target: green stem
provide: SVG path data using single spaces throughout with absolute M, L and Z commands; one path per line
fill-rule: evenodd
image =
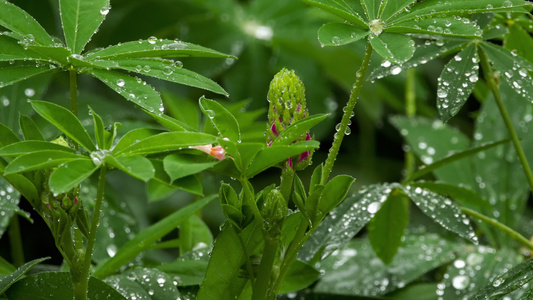
M 265 239 L 265 244 L 263 254 L 260 265 L 258 270 L 258 274 L 254 286 L 252 299 L 257 300 L 271 300 L 275 299 L 275 295 L 272 288 L 269 289 L 270 285 L 270 280 L 272 276 L 272 271 L 275 261 L 277 251 L 277 247 L 279 242 L 279 238 L 273 237 L 266 235 L 264 241 Z
M 481 65 L 485 75 L 485 79 L 490 87 L 495 99 L 501 115 L 506 126 L 521 164 L 527 180 L 529 184 L 531 190 L 533 193 L 533 173 L 527 159 L 509 115 L 501 97 L 501 95 L 498 84 L 496 81 L 495 76 L 487 56 L 486 55 L 483 50 L 480 49 L 479 53 Z
M 368 42 L 362 64 L 356 74 L 356 80 L 353 87 L 347 104 L 344 110 L 339 129 L 334 136 L 334 140 L 329 152 L 324 168 L 321 185 L 327 182 L 337 156 L 349 122 L 358 99 L 362 87 L 364 82 L 366 73 L 370 64 L 370 61 L 373 50 L 371 44 Z
M 416 93 L 415 88 L 416 72 L 414 68 L 410 68 L 407 72 L 406 90 L 405 94 L 406 110 L 406 117 L 413 118 L 416 114 Z M 415 156 L 412 150 L 410 150 L 405 152 L 405 178 L 409 178 L 415 171 Z
M 246 204 L 250 207 L 254 216 L 260 225 L 262 229 L 262 230 L 264 237 L 267 233 L 264 227 L 265 223 L 265 221 L 261 214 L 259 209 L 255 200 L 255 196 L 250 188 L 250 184 L 248 180 L 248 179 L 244 178 L 244 177 L 239 180 L 243 188 L 243 189 L 245 196 L 245 200 Z
M 73 67 L 72 66 L 69 70 L 70 84 L 70 109 L 72 113 L 76 116 L 78 116 L 78 108 L 77 87 L 77 74 Z
M 491 225 L 508 234 L 512 238 L 516 240 L 522 244 L 530 250 L 533 250 L 533 244 L 526 238 L 519 233 L 515 231 L 509 227 L 503 224 L 496 220 L 479 213 L 473 210 L 464 207 L 460 207 L 463 212 L 464 213 L 484 222 Z
M 11 219 L 8 232 L 9 239 L 11 246 L 11 253 L 14 267 L 19 267 L 23 265 L 25 261 L 22 242 L 19 221 L 19 217 L 16 213 Z
M 101 211 L 104 196 L 105 186 L 106 168 L 104 165 L 100 170 L 98 185 L 97 190 L 97 195 L 91 224 L 91 228 L 89 233 L 86 251 L 83 262 L 83 268 L 81 271 L 81 278 L 79 283 L 74 285 L 74 292 L 75 300 L 87 300 L 87 295 L 89 276 L 90 270 L 96 237 L 96 233 L 98 228 Z
M 292 188 L 295 173 L 294 169 L 290 168 L 284 168 L 282 171 L 280 186 L 280 191 L 284 198 L 287 204 L 289 200 Z

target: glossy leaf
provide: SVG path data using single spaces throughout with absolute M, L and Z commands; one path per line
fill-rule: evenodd
M 402 189 L 420 209 L 428 216 L 444 228 L 455 233 L 464 238 L 469 240 L 475 244 L 478 244 L 478 239 L 473 230 L 469 220 L 451 200 L 443 196 L 418 187 L 413 189 L 409 187 Z
M 199 101 L 199 105 L 203 112 L 214 126 L 222 137 L 234 142 L 241 142 L 241 137 L 240 128 L 237 120 L 227 109 L 217 102 L 212 100 L 206 99 L 205 97 L 201 97 Z
M 86 45 L 97 30 L 100 25 L 109 11 L 110 7 L 109 0 L 59 0 L 59 7 L 63 30 L 67 46 L 76 54 L 80 54 Z
M 368 241 L 360 239 L 349 242 L 321 263 L 320 267 L 325 273 L 313 290 L 318 293 L 326 293 L 336 295 L 363 296 L 375 298 L 386 294 L 394 290 L 399 289 L 416 280 L 422 275 L 453 260 L 456 252 L 461 247 L 442 238 L 435 234 L 425 234 L 423 235 L 407 235 L 393 261 L 387 266 L 380 261 L 372 249 Z
M 487 56 L 492 63 L 494 68 L 500 73 L 500 78 L 506 81 L 515 92 L 529 102 L 533 103 L 533 80 L 529 74 L 528 70 L 533 70 L 533 64 L 524 59 L 520 59 L 501 47 L 488 43 L 482 43 L 481 46 L 482 50 L 487 54 Z
M 10 2 L 4 1 L 0 1 L 0 25 L 12 31 L 25 39 L 27 43 L 35 42 L 42 45 L 49 45 L 53 44 L 53 39 L 33 17 L 23 10 Z
M 486 199 L 476 192 L 470 189 L 463 187 L 444 183 L 436 182 L 414 182 L 408 185 L 415 188 L 418 187 L 426 189 L 439 194 L 446 195 L 454 199 L 461 204 L 467 207 L 474 207 L 481 210 L 484 209 L 491 210 L 491 205 Z
M 19 137 L 8 127 L 0 122 L 0 147 L 3 147 L 13 143 L 15 143 L 20 141 Z
M 395 1 L 388 0 L 380 18 L 385 21 L 388 21 L 388 19 L 391 19 L 396 15 L 400 13 L 405 9 L 407 8 L 417 0 L 393 0 Z
M 39 198 L 39 195 L 35 186 L 33 182 L 32 182 L 26 177 L 20 174 L 13 174 L 9 175 L 3 174 L 2 177 L 6 180 L 29 201 L 32 202 Z M 17 203 L 17 207 L 14 208 L 15 204 L 9 206 L 15 211 L 18 209 L 18 198 L 12 198 L 11 200 Z M 4 166 L 2 162 L 0 162 L 0 173 L 4 173 Z
M 74 149 L 58 144 L 49 142 L 35 140 L 31 141 L 23 141 L 10 144 L 0 149 L 0 156 L 18 156 L 31 153 L 43 151 L 62 151 L 71 153 L 75 153 Z
M 23 134 L 25 140 L 27 141 L 32 140 L 39 141 L 43 141 L 45 140 L 40 130 L 33 120 L 30 118 L 26 116 L 21 115 L 19 121 L 19 125 Z
M 173 282 L 173 278 L 167 274 L 157 269 L 137 267 L 126 271 L 122 274 L 110 276 L 104 280 L 105 282 L 116 289 L 124 297 L 128 299 L 165 300 L 166 299 L 180 299 L 180 294 Z
M 459 19 L 451 17 L 446 18 L 435 18 L 415 20 L 404 22 L 386 28 L 386 32 L 408 33 L 417 34 L 425 34 L 452 37 L 461 37 L 472 38 L 481 37 L 482 33 L 481 29 L 474 23 L 467 20 L 469 19 Z
M 118 157 L 116 158 L 110 155 L 105 157 L 105 162 L 111 166 L 121 170 L 130 175 L 143 181 L 147 181 L 154 177 L 155 171 L 151 163 L 147 158 L 140 156 L 130 156 Z
M 196 129 L 185 123 L 179 120 L 173 118 L 165 114 L 160 115 L 147 112 L 150 116 L 151 116 L 160 124 L 166 128 L 171 131 L 197 131 Z
M 289 145 L 299 138 L 307 133 L 310 129 L 318 124 L 329 116 L 325 114 L 320 114 L 318 115 L 313 115 L 293 123 L 282 132 L 280 134 L 272 143 L 270 146 L 283 145 Z
M 145 138 L 125 148 L 117 150 L 116 147 L 113 152 L 116 156 L 133 155 L 144 155 L 148 154 L 182 149 L 197 145 L 205 145 L 214 143 L 216 139 L 214 136 L 202 133 L 190 132 L 165 132 Z
M 67 48 L 63 46 L 50 46 L 32 45 L 28 45 L 28 49 L 46 58 L 48 62 L 52 62 L 63 65 L 68 65 L 71 57 L 72 52 Z M 53 68 L 52 64 L 49 68 Z
M 533 274 L 532 270 L 533 266 L 533 259 L 528 259 L 505 273 L 498 276 L 492 280 L 492 283 L 484 287 L 473 296 L 473 299 L 494 299 L 499 298 L 516 290 L 521 288 L 533 279 Z
M 5 168 L 5 174 L 9 174 L 16 173 L 25 172 L 43 169 L 52 168 L 61 164 L 69 162 L 75 160 L 84 159 L 84 157 L 77 154 L 58 150 L 44 150 L 46 151 L 35 152 L 29 153 L 25 155 L 18 157 L 11 161 L 9 165 Z
M 401 190 L 395 189 L 389 195 L 387 199 L 381 206 L 381 207 L 369 224 L 368 229 L 369 240 L 374 251 L 381 261 L 387 265 L 391 263 L 401 244 L 405 229 L 407 227 L 409 216 L 409 200 Z
M 37 299 L 46 300 L 69 299 L 73 299 L 73 291 L 69 272 L 43 272 L 26 277 L 20 280 L 9 289 L 6 294 L 11 299 L 30 300 Z M 89 279 L 87 297 L 91 299 L 125 300 L 126 298 L 121 295 L 112 287 L 98 279 L 91 276 Z
M 5 258 L 0 257 L 0 274 L 2 274 L 4 276 L 13 272 L 17 269 L 4 259 Z
M 92 115 L 93 119 L 95 135 L 95 138 L 97 143 L 98 149 L 107 149 L 106 146 L 106 141 L 109 137 L 110 133 L 105 130 L 103 121 L 101 117 L 89 107 L 90 113 Z
M 256 156 L 262 149 L 266 148 L 266 145 L 261 143 L 237 143 L 229 141 L 222 139 L 218 139 L 218 141 L 223 148 L 232 158 L 237 169 L 242 173 L 244 173 L 250 165 L 250 164 Z
M 477 48 L 475 44 L 471 44 L 453 57 L 443 70 L 439 79 L 437 91 L 437 105 L 441 119 L 445 122 L 457 114 L 468 98 L 474 89 L 475 84 L 479 78 L 478 72 L 479 68 L 479 58 L 477 52 Z
M 63 132 L 67 136 L 89 151 L 96 151 L 96 146 L 81 123 L 70 111 L 56 104 L 43 101 L 32 101 L 31 104 L 35 111 L 46 120 Z
M 38 54 L 30 50 L 25 50 L 23 46 L 19 44 L 17 40 L 6 36 L 0 36 L 0 61 L 21 60 L 40 59 L 44 60 L 45 58 Z
M 170 263 L 157 266 L 157 268 L 165 272 L 165 273 L 179 277 L 178 286 L 191 286 L 195 285 L 200 286 L 204 278 L 208 265 L 208 261 L 194 260 L 178 260 Z
M 93 273 L 95 277 L 105 277 L 111 275 L 122 266 L 128 263 L 138 255 L 152 246 L 158 240 L 169 232 L 173 230 L 184 220 L 192 214 L 206 205 L 216 198 L 216 195 L 211 195 L 190 204 L 166 217 L 142 231 L 130 241 L 118 250 L 114 256 L 105 262 L 99 264 L 95 269 Z
M 20 196 L 21 194 L 8 182 L 3 178 L 0 177 L 0 238 L 4 234 L 5 230 L 9 227 L 11 219 L 16 213 L 21 214 L 25 213 L 19 208 Z
M 366 37 L 370 32 L 368 29 L 365 29 L 348 24 L 344 23 L 331 23 L 323 25 L 318 32 L 318 37 L 319 41 L 322 45 L 329 46 L 338 46 L 347 44 L 355 42 Z
M 0 279 L 0 295 L 2 294 L 12 285 L 18 280 L 33 267 L 38 264 L 50 258 L 48 257 L 44 258 L 42 258 L 33 260 L 26 263 L 20 267 L 15 270 L 15 271 Z
M 321 220 L 324 216 L 341 203 L 345 198 L 350 188 L 355 180 L 354 178 L 348 175 L 339 175 L 329 180 L 325 186 L 320 196 L 317 209 L 317 213 L 315 221 Z
M 297 291 L 305 288 L 309 286 L 316 281 L 320 274 L 321 273 L 308 264 L 304 263 L 300 261 L 296 260 L 291 266 L 288 271 L 283 281 L 280 289 L 280 293 L 287 293 Z
M 274 146 L 268 147 L 260 151 L 255 157 L 251 163 L 246 173 L 246 177 L 250 178 L 256 175 L 266 169 L 276 164 L 285 160 L 290 157 L 318 148 L 319 144 L 317 141 L 308 141 L 296 143 L 290 146 Z
M 228 94 L 222 87 L 212 80 L 199 74 L 184 68 L 180 65 L 180 61 L 175 62 L 171 60 L 153 58 L 155 59 L 118 59 L 110 61 L 102 60 L 89 62 L 92 64 L 106 68 L 110 68 L 126 70 L 130 72 L 135 72 L 140 74 L 173 82 L 214 92 L 221 95 L 228 96 Z
M 509 50 L 521 57 L 525 58 L 528 61 L 533 63 L 533 53 L 528 50 L 533 48 L 533 39 L 529 33 L 522 27 L 517 23 L 513 23 L 506 27 L 500 26 L 504 28 L 508 28 L 508 33 L 505 34 L 504 41 L 504 47 Z
M 171 40 L 150 38 L 146 40 L 135 41 L 123 43 L 98 50 L 91 51 L 86 54 L 88 59 L 98 59 L 137 58 L 160 57 L 207 57 L 232 58 L 232 56 L 210 49 L 200 46 L 176 40 Z
M 34 63 L 28 62 L 20 62 L 16 61 L 14 64 L 4 65 L 0 63 L 0 88 L 22 81 L 35 76 L 40 75 L 57 72 L 57 68 L 51 68 L 48 66 L 38 66 Z
M 86 179 L 100 167 L 96 165 L 89 159 L 78 159 L 66 163 L 57 167 L 50 177 L 49 183 L 51 191 L 58 194 L 66 192 L 78 185 Z
M 203 171 L 216 165 L 220 161 L 213 161 L 212 159 L 208 159 L 204 156 L 178 153 L 166 156 L 163 161 L 165 170 L 169 175 L 172 182 L 176 179 L 195 174 Z
M 150 112 L 161 115 L 164 110 L 160 94 L 145 82 L 141 80 L 122 73 L 110 70 L 91 69 L 87 72 L 101 81 L 116 92 L 128 100 L 136 104 Z
M 157 129 L 145 128 L 140 128 L 129 131 L 125 134 L 118 142 L 116 146 L 115 146 L 112 151 L 114 155 L 122 151 L 128 147 L 140 141 L 145 139 L 156 135 L 162 133 L 162 131 Z
M 360 1 L 349 1 L 351 2 L 341 1 L 343 2 L 332 0 L 302 0 L 307 4 L 318 7 L 331 13 L 341 18 L 346 20 L 355 25 L 366 28 L 367 26 L 365 22 L 366 17 L 362 6 L 361 5 Z
M 409 37 L 404 35 L 393 33 L 389 33 L 385 32 L 377 36 L 372 35 L 370 38 L 370 42 L 377 53 L 385 59 L 391 62 L 401 65 L 412 57 L 415 51 L 415 44 L 413 40 Z

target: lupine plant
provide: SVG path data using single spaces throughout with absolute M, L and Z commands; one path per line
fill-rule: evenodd
M 295 71 L 280 67 L 258 107 L 268 106 L 268 111 L 246 111 L 246 104 L 200 97 L 197 105 L 155 90 L 159 80 L 197 88 L 224 97 L 230 96 L 218 83 L 185 67 L 192 58 L 221 60 L 230 67 L 237 57 L 178 39 L 163 39 L 152 36 L 91 50 L 91 42 L 111 9 L 109 0 L 57 0 L 62 37 L 51 36 L 29 13 L 12 3 L 2 0 L 0 9 L 0 87 L 0 98 L 4 107 L 15 105 L 2 92 L 43 76 L 63 78 L 70 92 L 68 109 L 53 99 L 17 101 L 16 122 L 0 122 L 0 234 L 9 229 L 12 263 L 0 257 L 0 297 L 11 299 L 260 299 L 285 297 L 382 296 L 401 299 L 461 298 L 490 299 L 506 296 L 525 300 L 533 295 L 527 284 L 533 277 L 529 255 L 533 245 L 524 235 L 533 232 L 519 228 L 528 222 L 518 218 L 533 190 L 532 159 L 532 125 L 533 73 L 531 4 L 522 0 L 397 0 L 321 0 L 287 1 L 288 11 L 312 12 L 333 21 L 319 28 L 317 42 L 323 47 L 350 47 L 352 43 L 365 45 L 362 59 L 328 152 L 322 156 L 313 130 L 332 115 L 311 112 L 303 81 Z M 389 118 L 406 142 L 404 181 L 379 183 L 356 188 L 354 176 L 336 173 L 334 168 L 364 86 L 377 84 L 382 78 L 407 73 L 405 115 Z M 164 199 L 177 188 L 195 196 L 192 202 L 134 232 L 127 223 L 135 223 L 127 212 L 127 191 L 111 193 L 116 180 L 123 182 L 145 182 L 149 200 Z M 29 274 L 49 258 L 24 261 L 18 217 L 43 219 L 63 260 L 61 268 Z M 448 59 L 435 83 L 439 120 L 417 115 L 416 70 L 436 59 Z M 79 106 L 84 85 L 102 84 L 133 104 L 143 122 L 101 117 L 111 103 L 90 102 L 87 107 Z M 243 32 L 264 41 L 275 35 L 271 27 L 244 18 L 242 11 L 260 11 L 269 7 L 263 0 L 255 0 L 235 14 L 235 23 L 243 22 Z M 468 99 L 476 98 L 482 107 L 476 116 L 472 139 L 451 125 Z M 216 199 L 224 218 L 215 238 L 201 216 L 201 210 Z M 182 1 L 220 13 L 231 7 L 240 7 L 236 1 Z M 273 170 L 281 179 L 261 184 L 254 180 Z M 179 249 L 179 256 L 168 259 L 160 249 Z M 210 190 L 204 176 L 224 179 Z M 19 199 L 32 205 L 32 215 L 21 210 Z M 24 89 L 25 96 L 34 97 L 35 89 Z M 178 227 L 179 238 L 167 238 Z M 194 113 L 201 112 L 205 119 L 200 123 Z M 119 245 L 108 240 L 122 237 Z M 361 97 L 362 104 L 373 100 Z M 247 84 L 234 81 L 229 86 Z M 266 122 L 255 121 L 262 115 Z

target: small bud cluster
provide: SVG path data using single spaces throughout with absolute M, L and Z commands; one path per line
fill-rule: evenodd
M 268 144 L 270 145 L 287 127 L 309 115 L 306 105 L 304 84 L 294 72 L 284 68 L 276 74 L 270 84 L 269 94 L 268 92 L 269 109 L 268 113 L 269 123 L 267 130 Z M 301 170 L 311 164 L 312 152 L 308 151 L 296 157 L 289 158 L 286 163 L 286 167 Z M 293 142 L 307 141 L 312 139 L 311 135 L 307 132 Z

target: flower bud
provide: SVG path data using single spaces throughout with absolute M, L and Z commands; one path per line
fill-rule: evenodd
M 267 229 L 271 235 L 276 235 L 280 234 L 283 221 L 286 216 L 288 212 L 286 201 L 281 193 L 278 189 L 274 189 L 269 192 L 264 201 L 261 213 L 266 222 L 268 227 Z
M 270 84 L 270 88 L 268 93 L 269 109 L 268 113 L 269 123 L 267 130 L 268 144 L 270 145 L 287 127 L 309 115 L 306 105 L 304 84 L 294 72 L 284 68 L 276 74 Z M 311 162 L 312 152 L 308 151 L 295 157 L 289 158 L 284 167 L 293 168 L 296 170 L 301 170 L 308 166 Z M 307 141 L 312 139 L 308 131 L 293 142 Z

